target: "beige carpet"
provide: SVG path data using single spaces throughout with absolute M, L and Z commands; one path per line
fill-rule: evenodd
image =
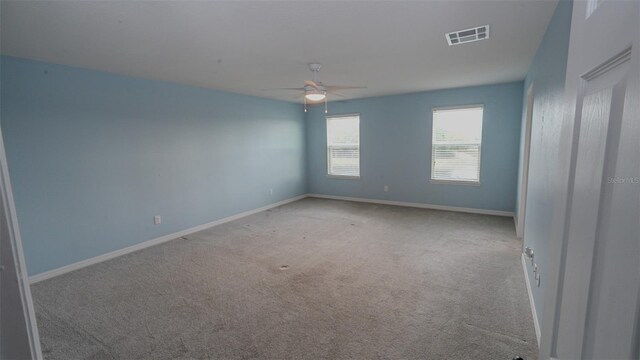
M 203 231 L 34 285 L 33 291 L 44 354 L 47 359 L 235 359 L 245 358 L 296 359 L 452 359 L 499 360 L 521 355 L 529 360 L 536 358 L 536 342 L 520 258 L 520 242 L 515 239 L 513 219 L 500 217 L 316 199 L 306 199 Z

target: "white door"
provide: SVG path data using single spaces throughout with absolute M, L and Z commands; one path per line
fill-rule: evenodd
M 640 52 L 640 1 L 626 1 L 588 0 L 574 1 L 565 92 L 565 109 L 562 129 L 563 149 L 556 187 L 558 199 L 552 240 L 556 255 L 551 269 L 542 328 L 541 359 L 638 359 L 640 336 Z

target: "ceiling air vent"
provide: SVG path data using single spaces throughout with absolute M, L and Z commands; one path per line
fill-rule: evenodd
M 490 28 L 488 24 L 483 26 L 477 27 L 458 31 L 447 33 L 446 36 L 447 41 L 450 46 L 465 43 L 477 41 L 487 39 L 489 38 L 489 32 Z

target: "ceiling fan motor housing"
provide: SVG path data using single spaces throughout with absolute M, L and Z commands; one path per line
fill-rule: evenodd
M 320 70 L 321 66 L 321 64 L 317 63 L 310 63 L 309 65 L 309 69 L 313 72 L 318 72 Z

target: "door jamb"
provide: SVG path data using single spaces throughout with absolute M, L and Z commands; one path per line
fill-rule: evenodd
M 35 311 L 33 304 L 23 250 L 22 242 L 17 219 L 17 215 L 10 181 L 2 133 L 0 128 L 0 201 L 4 202 L 1 206 L 5 207 L 7 219 L 7 223 L 11 247 L 13 254 L 18 279 L 18 288 L 22 305 L 30 350 L 33 359 L 43 359 L 36 318 Z
M 533 114 L 534 96 L 534 84 L 532 83 L 527 90 L 526 101 L 525 127 L 524 142 L 523 161 L 520 192 L 520 196 L 516 234 L 518 238 L 524 238 L 524 231 L 526 212 L 526 207 L 530 158 L 531 138 Z

